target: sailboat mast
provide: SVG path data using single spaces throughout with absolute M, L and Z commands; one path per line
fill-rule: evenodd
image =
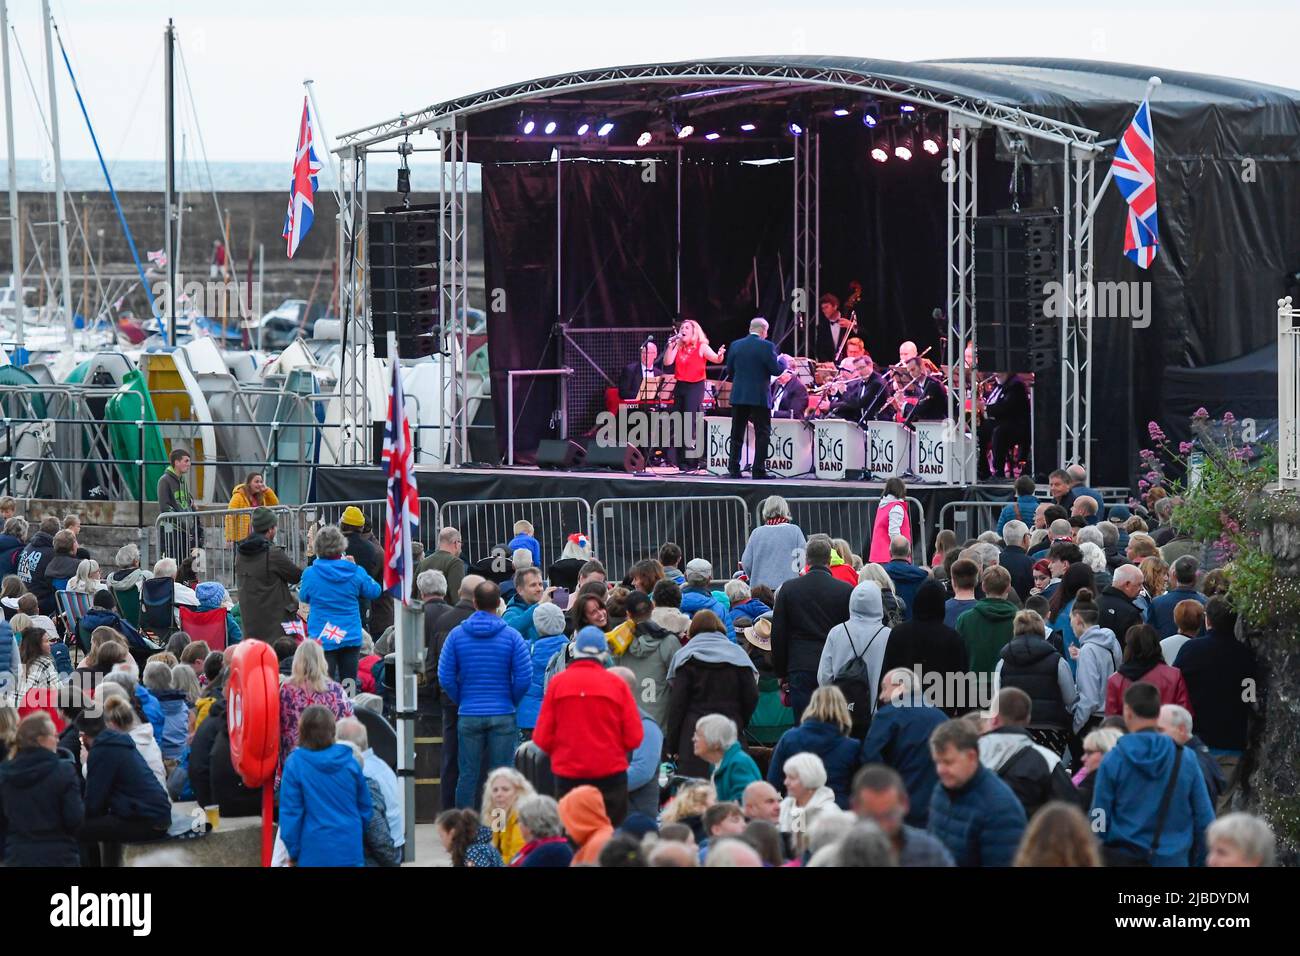
M 62 292 L 61 296 L 69 345 L 73 340 L 75 323 L 71 300 L 71 287 L 65 203 L 65 185 L 62 165 L 52 38 L 52 17 L 48 0 L 42 0 L 43 20 L 50 109 L 50 131 L 53 153 L 56 193 L 56 210 Z
M 167 343 L 174 346 L 176 338 L 176 283 L 177 267 L 173 237 L 175 172 L 173 83 L 174 77 L 174 23 L 170 18 L 165 33 L 165 189 L 164 212 L 164 252 L 166 261 L 167 283 L 166 295 L 168 324 L 167 333 Z
M 9 208 L 8 212 L 11 253 L 11 286 L 14 301 L 16 342 L 18 348 L 24 347 L 24 304 L 22 292 L 22 277 L 20 224 L 11 82 L 7 5 L 5 0 L 0 0 L 0 55 L 3 73 L 3 89 L 7 150 Z

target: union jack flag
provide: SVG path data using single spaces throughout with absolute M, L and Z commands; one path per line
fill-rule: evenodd
M 322 642 L 341 644 L 346 635 L 346 631 L 333 624 L 326 624 L 320 634 Z
M 302 638 L 306 638 L 306 632 L 305 625 L 301 618 L 295 618 L 290 621 L 282 622 L 282 628 L 285 634 L 289 636 L 296 636 Z
M 400 363 L 395 349 L 390 347 L 390 363 L 392 370 L 392 382 L 382 455 L 387 477 L 387 496 L 383 583 L 385 590 L 405 604 L 409 604 L 415 576 L 410 545 L 419 529 L 419 499 L 414 471 L 413 450 L 409 425 L 405 412 Z
M 305 96 L 286 216 L 282 235 L 287 241 L 287 256 L 291 259 L 312 226 L 314 215 L 314 194 L 318 186 L 317 177 L 322 165 L 315 155 L 311 123 L 307 99 Z
M 1113 178 L 1128 205 L 1124 247 L 1125 254 L 1141 268 L 1147 269 L 1153 261 L 1159 244 L 1155 171 L 1155 144 L 1148 100 L 1144 99 L 1130 124 L 1117 143 L 1112 169 Z

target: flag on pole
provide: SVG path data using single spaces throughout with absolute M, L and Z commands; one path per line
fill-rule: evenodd
M 1124 245 L 1124 253 L 1141 268 L 1147 269 L 1153 261 L 1159 245 L 1155 172 L 1155 144 L 1148 99 L 1144 99 L 1130 124 L 1117 143 L 1112 169 L 1113 177 L 1128 206 Z
M 382 454 L 387 478 L 387 497 L 383 585 L 385 590 L 404 604 L 409 604 L 415 576 L 411 553 L 411 543 L 419 528 L 419 500 L 414 471 L 413 451 L 409 425 L 405 412 L 399 362 L 394 349 L 391 355 L 392 381 Z
M 314 193 L 318 187 L 317 176 L 322 166 L 315 153 L 308 102 L 305 96 L 287 210 L 282 236 L 287 242 L 287 256 L 291 259 L 312 226 L 314 215 Z
M 167 258 L 165 250 L 158 250 L 156 251 L 147 251 L 147 258 L 150 263 L 160 268 L 165 268 L 167 264 Z

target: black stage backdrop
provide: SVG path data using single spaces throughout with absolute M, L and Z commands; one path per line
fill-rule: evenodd
M 678 161 L 676 151 L 659 154 L 657 163 L 565 160 L 560 178 L 563 193 L 560 252 L 557 258 L 556 164 L 550 162 L 484 165 L 485 267 L 489 303 L 494 289 L 506 289 L 506 313 L 490 315 L 488 326 L 490 364 L 501 453 L 506 453 L 506 373 L 513 369 L 554 368 L 559 360 L 558 320 L 577 328 L 667 326 L 678 313 L 675 259 Z M 771 308 L 781 305 L 779 276 L 790 277 L 789 248 L 792 186 L 789 164 L 754 165 L 689 162 L 681 164 L 682 216 L 681 316 L 700 320 L 716 347 L 739 336 L 756 311 L 753 290 L 755 257 L 763 301 Z M 518 381 L 515 386 L 516 454 L 530 452 L 542 438 L 558 437 L 559 380 Z M 563 274 L 562 300 L 557 310 L 555 276 L 558 268 Z M 605 370 L 616 380 L 618 369 Z
M 667 153 L 649 182 L 643 163 L 567 161 L 563 164 L 562 256 L 556 263 L 556 172 L 554 163 L 520 163 L 483 166 L 487 290 L 506 289 L 507 311 L 489 316 L 489 351 L 501 454 L 505 456 L 506 374 L 509 370 L 556 367 L 559 359 L 555 278 L 557 263 L 564 276 L 560 319 L 578 328 L 664 326 L 677 313 L 674 269 L 676 158 Z M 863 339 L 872 353 L 895 362 L 899 343 L 910 338 L 939 352 L 933 309 L 943 307 L 946 294 L 946 190 L 937 161 L 879 166 L 858 148 L 828 135 L 822 144 L 822 290 L 846 297 L 850 279 L 862 282 L 865 296 L 857 309 Z M 787 290 L 793 281 L 791 260 L 792 166 L 787 162 L 764 164 L 688 160 L 681 165 L 682 217 L 681 317 L 700 320 L 715 346 L 745 334 L 748 320 L 759 313 L 773 322 L 772 338 L 794 352 Z M 558 380 L 521 380 L 515 386 L 516 454 L 529 452 L 542 438 L 557 437 Z M 754 294 L 755 266 L 760 287 L 757 303 Z M 815 303 L 809 304 L 812 319 L 820 318 Z

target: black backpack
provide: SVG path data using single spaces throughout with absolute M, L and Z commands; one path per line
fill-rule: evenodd
M 845 625 L 845 629 L 853 655 L 834 675 L 831 684 L 840 689 L 847 701 L 852 721 L 851 736 L 857 739 L 864 739 L 870 724 L 876 690 L 872 685 L 869 670 L 864 656 L 885 625 L 881 624 L 868 642 L 867 647 L 862 653 L 858 652 L 851 633 Z

